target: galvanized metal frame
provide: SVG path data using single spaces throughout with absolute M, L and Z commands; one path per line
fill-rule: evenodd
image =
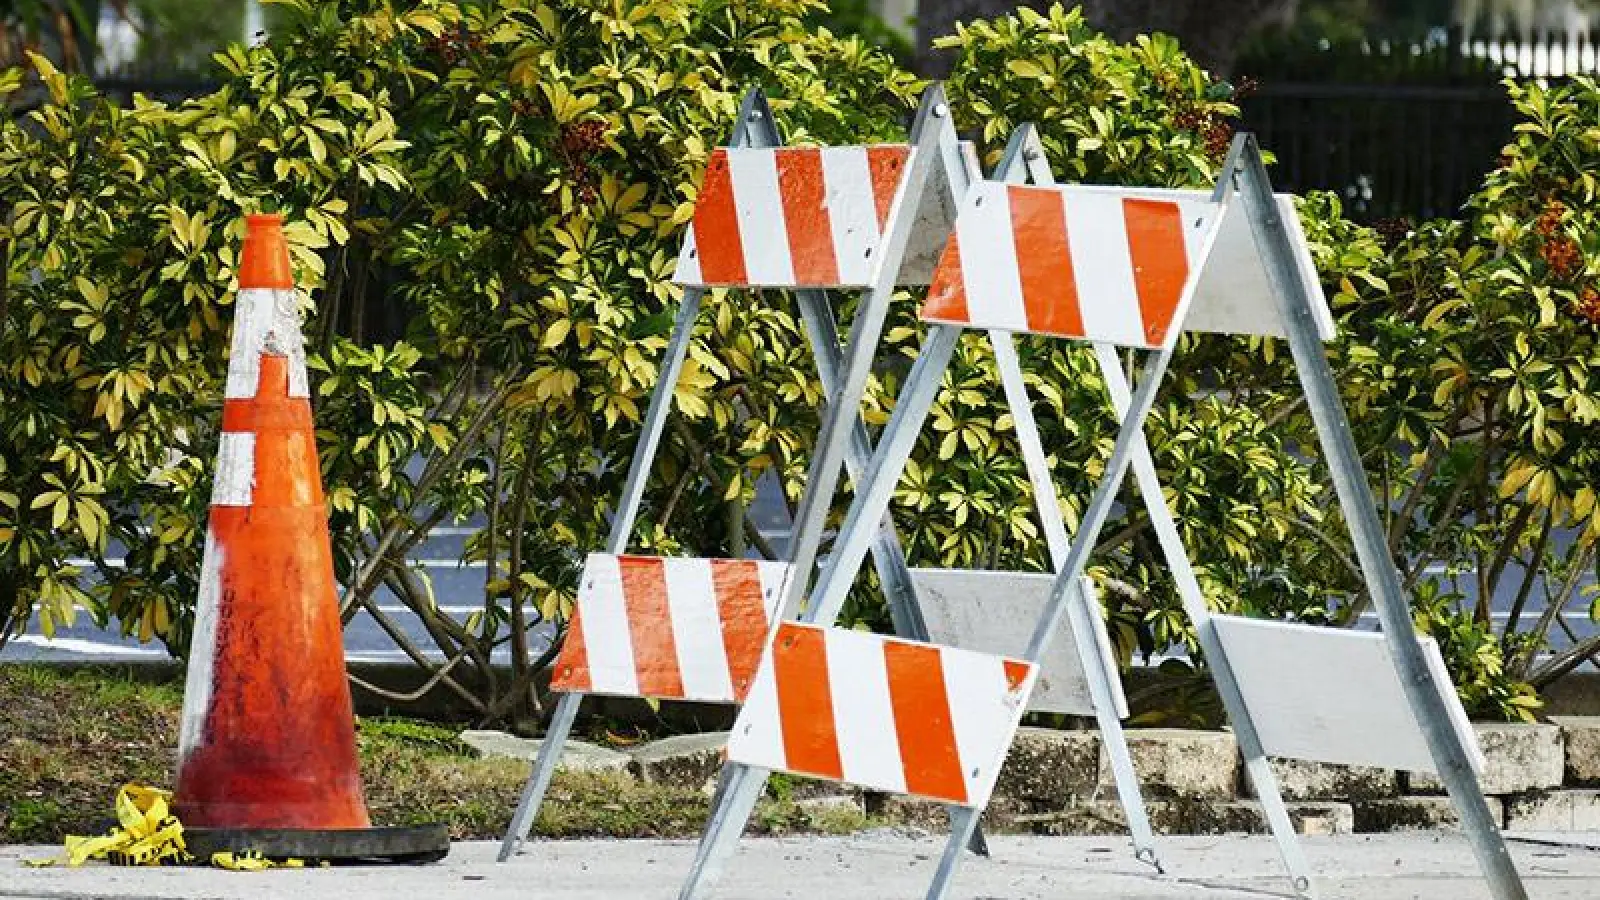
M 1153 500 L 1163 496 L 1141 428 L 1172 354 L 1171 347 L 1150 353 L 1138 394 L 1132 395 L 1113 346 L 1096 343 L 1095 353 L 1122 422 L 1111 460 L 1065 559 L 1057 559 L 1057 582 L 1049 606 L 1035 630 L 1027 656 L 1038 660 L 1065 617 L 1071 617 L 1076 630 L 1079 617 L 1092 611 L 1082 594 L 1079 578 L 1130 464 L 1134 466 L 1165 555 L 1169 558 L 1187 613 L 1193 618 L 1209 660 L 1213 660 L 1220 691 L 1247 759 L 1247 768 L 1297 890 L 1310 896 L 1310 870 L 1293 832 L 1293 826 L 1237 688 L 1209 624 L 1209 614 L 1169 509 Z M 839 608 L 861 559 L 862 550 L 851 536 L 860 516 L 872 515 L 885 506 L 926 416 L 961 329 L 953 326 L 935 326 L 882 438 L 872 478 L 861 490 L 841 533 L 840 544 L 816 588 L 816 603 L 826 614 Z M 979 814 L 969 810 L 953 833 L 938 866 L 928 898 L 945 897 L 959 857 L 957 851 L 967 830 L 975 826 Z M 1025 133 L 1021 140 L 1035 151 L 1030 173 L 1038 183 L 1050 183 L 1051 175 L 1035 140 Z M 1225 204 L 1232 196 L 1219 185 L 1212 199 Z M 1125 772 L 1117 772 L 1119 779 L 1134 777 L 1127 759 Z M 1113 756 L 1114 770 L 1123 765 Z
M 813 592 L 810 615 L 823 622 L 835 619 L 866 551 L 860 537 L 862 524 L 885 513 L 894 487 L 930 409 L 963 328 L 933 324 L 880 440 L 870 475 L 858 488 L 837 544 Z M 1108 469 L 1087 510 L 1077 537 L 1062 558 L 1057 557 L 1057 577 L 1050 604 L 1035 630 L 1026 657 L 1037 661 L 1064 618 L 1094 613 L 1078 585 L 1087 557 L 1110 510 L 1137 443 L 1142 469 L 1156 475 L 1140 430 L 1172 354 L 1171 347 L 1151 353 L 1137 396 L 1127 398 L 1127 384 L 1113 348 L 1099 345 L 1096 355 L 1110 385 L 1122 388 L 1122 424 Z M 960 856 L 959 849 L 979 821 L 981 810 L 963 808 L 937 869 L 928 898 L 945 897 Z M 1048 183 L 1053 179 L 1030 128 L 1014 136 L 1009 152 L 1022 155 L 1035 182 Z M 1251 770 L 1270 819 L 1289 823 L 1269 769 Z M 1293 839 L 1291 826 L 1276 833 L 1291 835 L 1289 844 L 1279 841 L 1299 885 L 1309 886 L 1308 871 Z M 1171 526 L 1171 518 L 1163 504 L 1151 503 L 1152 516 Z M 1118 772 L 1119 785 L 1133 781 L 1131 761 L 1125 759 L 1126 769 Z M 1178 543 L 1181 570 L 1193 584 L 1193 574 Z M 1152 499 L 1162 497 L 1158 484 L 1144 494 Z M 1221 204 L 1230 196 L 1219 189 L 1213 197 Z M 1013 410 L 1027 406 L 1011 397 Z M 1001 351 L 1002 374 L 1008 361 Z M 1052 497 L 1054 489 L 1046 474 L 1045 479 Z M 1045 517 L 1047 535 L 1053 529 Z M 1202 598 L 1197 609 L 1206 610 Z M 687 888 L 682 897 L 694 896 Z M 1113 756 L 1113 767 L 1122 767 Z
M 1253 137 L 1240 134 L 1231 148 L 1212 198 L 1221 205 L 1233 202 L 1237 190 L 1290 340 L 1292 354 L 1367 579 L 1409 701 L 1496 900 L 1525 900 L 1526 894 L 1473 775 L 1466 747 L 1452 726 L 1444 697 L 1414 632 L 1403 590 L 1382 536 L 1376 510 L 1312 314 L 1313 299 L 1294 271 L 1294 252 Z M 1082 527 L 1059 566 L 1048 608 L 1039 620 L 1026 657 L 1037 661 L 1066 616 L 1083 609 L 1079 579 L 1130 465 L 1147 500 L 1164 496 L 1142 429 L 1173 353 L 1171 344 L 1149 354 L 1137 389 L 1131 391 L 1112 346 L 1097 345 L 1095 351 L 1121 422 L 1110 461 L 1083 517 Z M 881 517 L 955 349 L 961 328 L 937 325 L 932 328 L 881 439 L 870 473 L 858 489 L 839 541 L 813 593 L 808 620 L 832 621 L 863 558 L 862 524 Z M 1315 897 L 1310 871 L 1234 675 L 1229 666 L 1172 516 L 1165 503 L 1147 502 L 1159 540 L 1214 674 L 1254 783 L 1295 889 L 1304 896 Z M 974 831 L 981 811 L 963 807 L 927 896 L 932 900 L 946 896 L 965 836 Z M 705 844 L 683 897 L 698 896 L 703 871 L 719 868 L 718 847 Z M 755 800 L 749 793 L 735 803 L 741 824 Z M 724 821 L 720 852 L 731 851 Z
M 705 288 L 693 287 L 685 289 L 659 377 L 647 409 L 639 448 L 631 461 L 621 500 L 611 525 L 606 553 L 625 553 L 670 408 L 670 401 L 682 369 Z M 529 835 L 584 696 L 580 693 L 564 693 L 559 701 L 498 853 L 498 861 L 505 862 Z M 871 551 L 898 633 L 925 641 L 927 633 L 918 608 L 903 549 L 887 515 L 872 538 Z M 837 323 L 825 291 L 797 290 L 798 306 L 826 396 L 836 396 L 842 358 Z M 872 454 L 870 437 L 859 411 L 859 398 L 849 406 L 831 401 L 823 415 L 823 435 L 834 429 L 834 420 L 853 408 L 847 446 L 825 461 L 819 451 L 806 486 L 801 509 L 806 509 L 816 488 L 818 469 L 827 468 L 833 473 L 820 509 L 825 513 L 837 484 L 840 451 L 853 479 L 859 478 Z M 764 92 L 754 87 L 745 94 L 728 147 L 774 147 L 782 144 Z M 935 86 L 924 96 L 917 121 L 922 122 L 944 103 L 942 89 Z M 891 212 L 891 221 L 905 220 L 899 229 L 906 237 L 914 223 L 916 206 Z M 803 590 L 810 562 L 795 566 L 791 577 Z M 795 560 L 802 528 L 797 524 L 790 546 L 790 561 Z M 980 832 L 969 843 L 974 852 L 988 854 Z M 898 272 L 898 255 L 883 266 L 891 280 Z M 906 174 L 908 179 L 926 176 L 931 170 L 925 166 Z M 716 796 L 720 799 L 728 782 L 720 779 Z M 908 181 L 904 197 L 920 182 Z M 810 527 L 819 531 L 824 521 L 818 518 Z M 941 155 L 940 163 L 961 160 Z

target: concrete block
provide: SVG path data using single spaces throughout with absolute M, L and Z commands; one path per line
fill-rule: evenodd
M 1396 771 L 1382 768 L 1333 764 L 1294 759 L 1271 758 L 1269 763 L 1277 779 L 1281 795 L 1287 801 L 1341 801 L 1379 799 L 1397 796 L 1399 792 L 1399 777 Z M 1253 784 L 1241 764 L 1239 793 L 1243 798 L 1257 797 Z
M 1025 726 L 1019 728 L 995 787 L 995 796 L 1024 801 L 1068 802 L 1071 798 L 1090 795 L 1095 792 L 1099 768 L 1100 742 L 1098 731 L 1066 731 Z
M 1436 796 L 1408 796 L 1391 799 L 1354 802 L 1355 829 L 1358 833 L 1438 829 L 1459 830 L 1459 817 L 1448 797 Z M 1487 797 L 1492 817 L 1498 821 L 1504 821 L 1504 807 L 1499 797 Z
M 1018 830 L 1044 835 L 1061 836 L 1104 836 L 1125 837 L 1128 831 L 1125 813 L 1115 799 L 1077 799 L 1057 809 L 1040 809 L 1021 813 L 1013 817 L 1013 823 Z M 1179 811 L 1172 809 L 1175 804 L 1159 801 L 1147 804 L 1147 813 L 1155 830 L 1161 833 L 1170 833 Z
M 1551 722 L 1562 729 L 1565 743 L 1565 759 L 1564 784 L 1569 787 L 1600 787 L 1600 716 L 1565 716 L 1551 718 Z
M 1479 778 L 1483 793 L 1491 795 L 1503 795 L 1561 787 L 1565 765 L 1564 744 L 1561 727 L 1550 724 L 1504 723 L 1478 723 L 1474 725 L 1487 763 Z M 1406 791 L 1413 794 L 1444 794 L 1444 787 L 1435 775 L 1424 773 L 1406 773 Z
M 633 749 L 629 754 L 631 758 L 630 769 L 636 776 L 648 782 L 703 789 L 709 784 L 713 784 L 723 762 L 723 756 L 728 737 L 728 732 L 706 732 L 708 733 L 678 735 L 645 744 Z
M 916 833 L 947 835 L 949 830 L 947 806 L 940 802 L 903 795 L 868 792 L 863 800 L 866 813 L 898 828 Z M 1027 822 L 1018 820 L 1028 818 L 1025 814 L 1026 808 L 1017 801 L 995 796 L 985 809 L 982 819 L 983 828 L 990 831 L 1012 831 L 1029 827 Z
M 505 732 L 468 730 L 460 733 L 460 740 L 484 758 L 507 758 L 531 761 L 537 758 L 543 740 L 522 738 Z M 581 741 L 568 740 L 563 747 L 557 766 L 558 770 L 584 771 L 627 771 L 631 758 L 626 754 Z
M 1535 792 L 1506 799 L 1506 829 L 1511 830 L 1534 831 L 1600 831 L 1600 790 L 1563 790 L 1548 792 Z
M 1192 804 L 1191 817 L 1186 833 L 1199 834 L 1218 834 L 1234 833 L 1267 834 L 1271 831 L 1260 803 L 1252 801 L 1231 801 L 1227 802 Z M 1295 831 L 1303 835 L 1334 835 L 1354 833 L 1354 814 L 1352 806 L 1346 803 L 1286 803 Z
M 1219 801 L 1188 799 L 1152 800 L 1145 806 L 1153 829 L 1160 834 L 1216 834 L 1239 833 L 1264 834 L 1270 831 L 1260 805 L 1252 801 Z M 1126 814 L 1116 800 L 1101 800 L 1074 803 L 1060 810 L 1019 814 L 1013 818 L 1016 825 L 1038 833 L 1056 835 L 1125 835 L 1128 831 Z M 1351 805 L 1340 803 L 1299 803 L 1287 805 L 1296 828 L 1300 834 L 1348 834 L 1353 832 L 1354 816 Z
M 1235 798 L 1239 760 L 1237 744 L 1231 732 L 1170 729 L 1135 729 L 1126 732 L 1131 756 L 1145 796 L 1149 798 L 1192 798 L 1230 800 Z M 1110 763 L 1102 747 L 1099 765 L 1099 784 L 1102 796 L 1114 796 L 1115 784 Z

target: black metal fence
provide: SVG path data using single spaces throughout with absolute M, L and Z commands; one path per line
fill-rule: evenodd
M 1407 35 L 1371 35 L 1335 44 L 1315 37 L 1280 38 L 1255 44 L 1243 55 L 1238 68 L 1261 86 L 1241 101 L 1242 127 L 1258 132 L 1263 145 L 1279 157 L 1274 182 L 1291 191 L 1332 190 L 1344 197 L 1347 213 L 1358 220 L 1454 216 L 1494 166 L 1517 118 L 1501 81 L 1506 77 L 1556 79 L 1600 70 L 1600 34 L 1552 32 L 1513 38 L 1473 37 L 1460 28 L 1437 28 Z
M 1416 87 L 1349 84 L 1288 83 L 1263 85 L 1256 94 L 1242 101 L 1242 126 L 1257 133 L 1263 146 L 1279 159 L 1273 170 L 1274 185 L 1287 191 L 1330 190 L 1340 194 L 1348 216 L 1361 221 L 1390 218 L 1420 219 L 1455 215 L 1497 160 L 1511 133 L 1514 115 L 1503 87 Z

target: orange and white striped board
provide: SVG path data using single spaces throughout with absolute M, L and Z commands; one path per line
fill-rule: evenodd
M 1183 320 L 1184 331 L 1286 337 L 1289 331 L 1272 290 L 1263 258 L 1259 255 L 1243 203 L 1232 203 L 1223 214 L 1216 241 L 1198 277 L 1194 298 Z M 1274 196 L 1279 214 L 1286 225 L 1293 252 L 1291 268 L 1312 301 L 1312 319 L 1321 340 L 1332 341 L 1338 333 L 1292 194 L 1279 193 Z M 1104 187 L 1085 186 L 1084 190 L 1108 192 L 1154 200 L 1209 202 L 1211 192 L 1191 189 Z
M 910 162 L 911 148 L 904 144 L 828 147 L 718 148 L 712 153 L 675 276 L 676 283 L 699 286 L 838 287 L 870 285 L 877 268 L 874 255 L 887 227 L 889 214 Z
M 721 703 L 741 702 L 750 686 L 791 567 L 785 563 L 733 559 L 671 558 L 593 553 L 587 559 L 566 641 L 554 667 L 551 688 L 556 691 Z
M 732 762 L 980 808 L 986 804 L 1037 676 L 1037 666 L 1021 660 L 839 628 L 787 621 L 779 625 L 729 740 L 728 757 Z
M 1069 186 L 1026 186 L 987 181 L 976 184 L 963 201 L 921 312 L 923 320 L 961 326 L 1051 335 L 1145 348 L 1163 347 L 1179 333 L 1178 323 L 1197 282 L 1197 275 L 1216 237 L 1221 205 L 1202 198 L 1149 199 L 1132 192 Z

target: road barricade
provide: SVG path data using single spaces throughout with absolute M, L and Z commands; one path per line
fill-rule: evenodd
M 529 833 L 585 693 L 737 704 L 747 691 L 771 627 L 803 594 L 842 468 L 862 472 L 873 448 L 858 410 L 891 296 L 898 286 L 926 285 L 977 159 L 955 140 L 941 91 L 935 87 L 923 98 L 909 144 L 783 148 L 764 95 L 755 90 L 746 95 L 729 145 L 712 151 L 675 276 L 685 293 L 605 550 L 587 558 L 566 645 L 554 664 L 553 689 L 563 692 L 499 853 L 503 862 Z M 703 297 L 713 288 L 793 290 L 824 390 L 829 398 L 786 560 L 668 559 L 627 555 L 626 549 Z M 910 578 L 898 539 L 885 520 L 868 541 L 897 622 L 910 635 L 921 638 Z M 826 290 L 865 290 L 846 349 L 841 351 L 838 327 Z
M 921 314 L 932 325 L 805 611 L 815 633 L 784 623 L 765 652 L 757 684 L 740 714 L 729 749 L 729 788 L 708 829 L 682 897 L 702 897 L 730 856 L 767 770 L 776 769 L 949 800 L 961 811 L 927 896 L 944 898 L 967 837 L 975 830 L 993 778 L 1052 640 L 1091 611 L 1081 576 L 1129 469 L 1133 469 L 1162 548 L 1217 684 L 1255 788 L 1297 892 L 1314 897 L 1311 874 L 1267 760 L 1268 755 L 1439 772 L 1446 784 L 1497 900 L 1526 897 L 1473 775 L 1482 759 L 1435 645 L 1417 636 L 1321 343 L 1335 334 L 1292 203 L 1274 195 L 1252 136 L 1236 138 L 1214 192 L 1054 185 L 1037 144 L 1025 128 L 1007 154 L 1023 158 L 1034 185 L 980 182 L 968 189 Z M 846 704 L 850 728 L 814 726 L 833 680 L 836 632 L 831 624 L 863 558 L 868 530 L 881 520 L 963 331 L 970 328 L 1048 335 L 1093 343 L 1121 424 L 1106 470 L 1038 605 L 1031 637 L 1016 659 L 985 658 L 982 665 L 1012 676 L 974 675 L 969 681 L 920 684 L 921 696 L 943 696 L 963 779 L 950 778 L 947 754 L 935 754 L 936 767 L 896 744 L 903 782 L 894 782 L 890 762 L 844 765 L 862 733 L 900 734 L 902 707 L 888 673 L 888 704 L 876 689 Z M 1142 430 L 1180 334 L 1186 330 L 1286 337 L 1384 630 L 1370 634 L 1210 614 L 1162 491 Z M 875 642 L 879 651 L 841 650 L 865 683 L 877 678 L 875 657 L 910 653 L 890 637 L 837 638 Z M 1132 391 L 1115 355 L 1115 347 L 1149 351 L 1138 388 Z M 948 660 L 949 648 L 923 645 L 915 652 Z M 953 724 L 985 721 L 981 737 Z

